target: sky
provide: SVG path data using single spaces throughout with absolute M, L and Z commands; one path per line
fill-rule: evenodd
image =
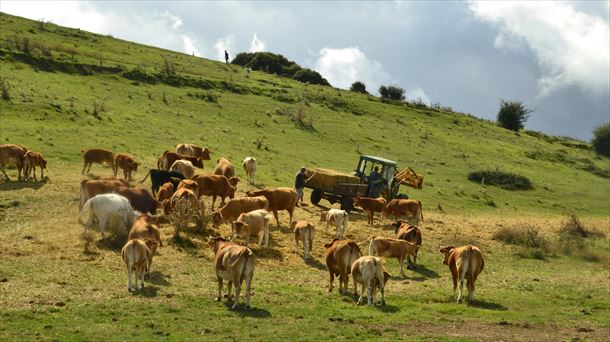
M 144 1 L 0 1 L 0 11 L 32 19 L 50 21 L 56 24 L 90 31 L 144 44 L 156 46 L 223 62 L 225 48 L 232 58 L 239 52 L 267 51 L 281 54 L 303 66 L 319 71 L 334 87 L 348 89 L 354 81 L 362 81 L 371 93 L 377 94 L 380 86 L 391 84 L 405 88 L 407 99 L 436 104 L 495 121 L 501 100 L 519 101 L 534 110 L 525 125 L 527 129 L 589 141 L 594 127 L 610 122 L 610 6 L 608 0 L 590 1 L 437 1 L 339 2 L 325 1 L 248 2 Z

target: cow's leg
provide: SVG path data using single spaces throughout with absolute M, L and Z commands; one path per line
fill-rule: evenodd
M 273 210 L 273 212 L 276 222 L 278 228 L 280 227 L 279 222 L 277 210 Z
M 372 280 L 367 280 L 369 281 L 366 281 L 367 300 L 367 305 L 370 306 L 372 305 L 372 295 L 371 286 Z
M 4 165 L 0 165 L 0 169 L 2 172 L 4 176 L 7 181 L 10 180 L 10 179 L 7 173 L 6 172 L 5 167 Z
M 406 275 L 405 275 L 403 270 L 404 264 L 404 256 L 399 258 L 398 258 L 400 265 L 401 269 L 400 267 L 400 272 L 403 277 L 406 277 Z
M 86 173 L 85 172 L 86 166 L 87 166 L 87 162 L 85 160 L 84 164 L 83 169 L 81 173 L 82 174 Z
M 232 289 L 233 283 L 232 281 L 228 281 L 227 298 L 227 299 L 231 299 L 232 297 Z
M 333 288 L 334 276 L 334 272 L 331 270 L 329 270 L 330 279 L 329 282 L 329 287 L 328 292 L 332 292 Z
M 217 276 L 218 288 L 217 295 L 215 299 L 215 300 L 220 302 L 221 300 L 221 295 L 223 284 L 223 279 L 219 276 Z
M 37 181 L 36 171 L 36 167 L 34 166 L 32 166 L 33 176 L 35 181 Z M 29 177 L 29 169 L 28 171 L 28 179 Z M 41 171 L 42 173 L 42 169 L 41 167 Z
M 468 303 L 472 303 L 474 296 L 474 281 L 471 275 L 468 278 L 467 276 L 467 281 L 468 299 L 467 297 Z
M 100 233 L 101 231 L 102 237 L 105 231 L 106 217 L 99 218 L 98 216 L 99 222 L 98 222 Z
M 139 274 L 138 274 L 141 278 L 141 286 L 140 288 L 141 290 L 144 289 L 144 278 L 145 272 L 141 267 L 139 270 Z
M 41 180 L 45 179 L 44 178 L 44 170 L 41 165 Z
M 384 280 L 383 274 L 380 280 L 379 278 L 380 283 L 381 299 L 381 305 L 385 305 L 385 299 L 384 282 L 383 284 Z
M 234 277 L 235 293 L 235 298 L 234 303 L 232 307 L 234 310 L 238 308 L 239 304 L 241 288 L 241 281 L 238 277 Z
M 212 209 L 213 211 L 214 207 L 217 195 L 213 195 L 212 198 Z M 224 202 L 224 198 L 223 200 L 222 202 Z M 221 204 L 222 207 L 222 203 Z
M 360 305 L 362 302 L 365 291 L 365 285 L 363 281 L 361 288 L 361 292 L 359 298 L 357 302 L 357 305 Z M 355 292 L 355 295 L 358 296 L 357 292 Z
M 246 300 L 246 308 L 251 308 L 250 303 L 251 285 L 253 274 L 254 273 L 251 273 L 247 275 L 245 279 L 245 288 L 246 294 L 245 292 Z
M 299 239 L 298 232 L 295 232 L 295 237 L 294 235 L 295 243 L 295 252 L 298 256 L 298 250 L 299 246 L 298 246 L 299 244 L 298 243 Z
M 132 282 L 132 274 L 133 272 L 131 267 L 128 267 L 128 291 L 131 291 L 132 287 L 131 288 Z
M 18 176 L 18 180 L 22 180 L 22 173 L 23 165 L 21 163 L 17 163 L 16 166 L 17 166 Z

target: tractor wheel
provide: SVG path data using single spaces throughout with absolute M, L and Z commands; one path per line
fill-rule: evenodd
M 315 189 L 317 190 L 313 190 L 310 196 L 310 200 L 312 204 L 317 205 L 320 201 L 322 198 L 322 192 L 323 191 Z
M 353 197 L 349 196 L 343 196 L 341 199 L 341 209 L 346 211 L 349 213 L 353 208 Z

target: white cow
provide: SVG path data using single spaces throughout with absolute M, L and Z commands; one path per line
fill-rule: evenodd
M 141 214 L 134 210 L 131 206 L 128 199 L 118 194 L 101 194 L 93 197 L 88 200 L 83 207 L 78 216 L 78 222 L 85 225 L 86 229 L 91 228 L 95 220 L 98 224 L 98 229 L 103 234 L 105 230 L 106 222 L 113 221 L 120 226 L 118 228 L 128 231 L 137 217 Z M 85 214 L 88 210 L 89 213 L 88 218 L 84 222 Z
M 322 211 L 320 221 L 322 222 L 326 221 L 326 232 L 328 232 L 329 223 L 333 223 L 336 227 L 336 233 L 338 239 L 343 239 L 344 234 L 347 227 L 348 221 L 349 221 L 348 214 L 345 210 L 335 209 L 334 208 L 325 213 Z
M 242 164 L 245 171 L 247 175 L 248 183 L 251 185 L 255 185 L 255 177 L 256 167 L 257 163 L 255 158 L 253 157 L 246 157 L 243 162 Z
M 179 173 L 183 175 L 185 178 L 189 179 L 193 177 L 194 175 L 194 167 L 192 163 L 190 161 L 182 159 L 178 159 L 171 165 L 170 170 L 170 171 L 174 171 Z
M 390 274 L 385 271 L 383 266 L 383 262 L 380 258 L 373 256 L 363 256 L 358 259 L 352 264 L 351 273 L 355 283 L 358 283 L 362 285 L 361 293 L 358 300 L 357 304 L 360 305 L 366 288 L 367 302 L 369 306 L 376 303 L 376 289 L 379 288 L 381 292 L 381 304 L 385 306 L 385 284 L 390 277 Z

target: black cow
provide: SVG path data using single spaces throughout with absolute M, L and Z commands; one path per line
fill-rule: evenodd
M 168 171 L 155 169 L 151 169 L 143 180 L 140 181 L 140 183 L 144 182 L 149 174 L 151 178 L 152 187 L 151 185 L 152 194 L 155 196 L 160 186 L 161 186 L 167 182 L 171 182 L 174 186 L 175 189 L 177 189 L 179 183 L 185 177 L 181 173 L 172 171 Z
M 114 193 L 121 195 L 127 198 L 134 209 L 139 211 L 142 213 L 149 213 L 155 216 L 158 204 L 156 200 L 147 190 L 143 188 L 138 188 L 120 187 L 113 190 Z

